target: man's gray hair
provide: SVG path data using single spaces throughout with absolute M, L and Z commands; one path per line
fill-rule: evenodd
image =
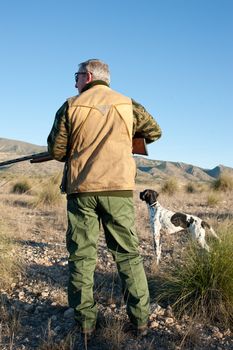
M 110 73 L 108 65 L 102 61 L 98 59 L 90 59 L 86 61 L 79 64 L 79 72 L 88 72 L 92 73 L 93 80 L 100 80 L 105 81 L 109 86 L 110 82 Z

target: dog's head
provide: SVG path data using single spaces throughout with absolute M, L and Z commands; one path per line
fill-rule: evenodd
M 159 195 L 156 191 L 149 189 L 147 189 L 142 192 L 140 192 L 140 198 L 143 202 L 144 201 L 150 205 L 152 205 L 156 203 L 157 201 L 157 199 Z

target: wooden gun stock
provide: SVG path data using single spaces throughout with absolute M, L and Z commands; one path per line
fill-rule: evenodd
M 146 155 L 147 157 L 148 153 L 148 152 L 145 140 L 144 138 L 133 138 L 132 143 L 132 153 L 135 154 L 142 155 Z

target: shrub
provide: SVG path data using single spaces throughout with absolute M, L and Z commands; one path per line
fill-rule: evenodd
M 38 194 L 37 198 L 35 201 L 35 206 L 58 205 L 60 204 L 62 199 L 59 187 L 57 184 L 54 184 L 54 178 L 52 178 L 45 184 L 43 184 L 43 186 L 41 190 Z
M 217 205 L 219 203 L 220 199 L 218 195 L 215 194 L 217 193 L 210 193 L 207 198 L 207 204 L 208 206 L 212 206 L 212 207 Z
M 178 316 L 182 316 L 185 312 L 194 317 L 203 318 L 211 322 L 216 320 L 228 327 L 233 324 L 233 230 L 233 224 L 229 228 L 222 229 L 221 236 L 222 242 L 212 241 L 211 250 L 209 253 L 193 245 L 188 248 L 184 254 L 183 261 L 175 264 L 174 268 L 171 268 L 160 290 L 159 300 L 162 301 L 168 300 L 172 305 L 174 310 Z
M 185 189 L 187 193 L 196 193 L 198 191 L 196 185 L 194 183 L 188 182 L 190 183 L 186 184 Z
M 20 318 L 20 314 L 18 310 L 14 307 L 13 306 L 9 307 L 9 302 L 7 296 L 6 298 L 6 294 L 2 294 L 0 297 L 0 327 L 1 331 L 0 336 L 0 344 L 3 345 L 2 341 L 1 343 L 2 337 L 4 340 L 4 344 L 8 347 L 4 347 L 0 349 L 13 349 L 13 345 L 15 334 L 16 334 L 20 331 L 21 327 Z
M 12 188 L 11 192 L 13 193 L 22 194 L 27 192 L 30 191 L 31 187 L 31 184 L 25 179 L 26 180 L 22 180 L 15 183 Z
M 16 254 L 16 250 L 17 248 L 15 244 L 9 239 L 5 233 L 7 229 L 4 224 L 0 221 L 0 284 L 2 289 L 6 289 L 10 288 L 11 284 L 17 279 L 17 276 L 20 271 L 22 271 L 22 267 L 20 265 L 20 260 L 18 255 L 17 254 L 17 259 L 15 258 Z
M 175 178 L 171 178 L 167 180 L 162 187 L 161 191 L 164 193 L 167 193 L 169 195 L 173 195 L 178 189 L 178 184 L 176 179 Z
M 233 177 L 230 175 L 226 173 L 223 173 L 223 174 L 219 176 L 219 178 L 214 181 L 212 185 L 213 189 L 219 191 L 224 191 L 224 192 L 228 191 L 233 190 Z
M 74 332 L 70 332 L 62 339 L 57 340 L 52 331 L 51 326 L 51 319 L 49 319 L 48 323 L 48 327 L 46 331 L 45 338 L 46 339 L 42 339 L 41 345 L 39 346 L 39 350 L 74 350 L 76 349 L 75 342 L 76 336 Z
M 62 180 L 63 172 L 58 172 L 58 173 L 52 176 L 51 175 L 50 181 L 52 184 L 60 186 Z

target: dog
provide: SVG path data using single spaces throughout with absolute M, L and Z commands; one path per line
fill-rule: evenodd
M 198 242 L 201 247 L 209 252 L 209 247 L 205 239 L 206 230 L 207 228 L 216 239 L 220 240 L 219 238 L 211 226 L 205 221 L 196 216 L 183 213 L 179 212 L 173 212 L 162 207 L 157 200 L 159 193 L 151 189 L 147 189 L 140 193 L 140 199 L 146 202 L 148 207 L 150 220 L 150 224 L 153 235 L 155 248 L 157 265 L 158 265 L 161 257 L 161 248 L 160 231 L 161 229 L 165 231 L 169 234 L 175 233 L 185 229 L 190 233 L 192 238 Z

